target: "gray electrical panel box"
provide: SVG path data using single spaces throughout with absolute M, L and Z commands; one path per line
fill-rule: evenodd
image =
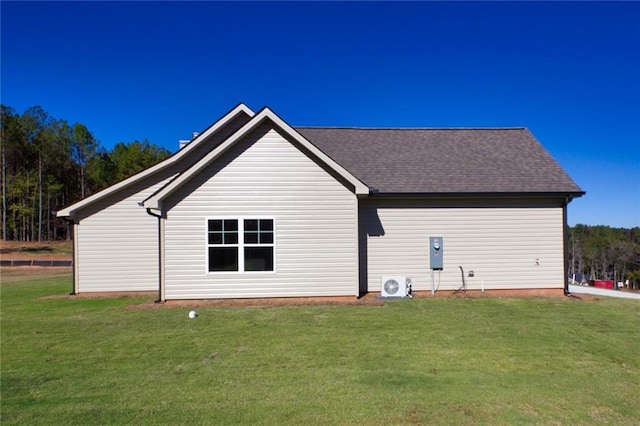
M 443 270 L 443 242 L 442 237 L 429 237 L 430 255 L 430 268 L 433 270 Z

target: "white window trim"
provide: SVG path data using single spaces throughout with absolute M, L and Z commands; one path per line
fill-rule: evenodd
M 276 218 L 272 216 L 253 216 L 210 216 L 205 218 L 204 232 L 205 252 L 205 273 L 208 275 L 235 275 L 246 274 L 250 275 L 261 274 L 275 274 L 277 270 L 277 258 L 276 253 L 277 235 Z M 215 246 L 221 247 L 226 245 L 213 245 L 208 243 L 208 238 L 209 234 L 208 227 L 209 220 L 238 220 L 238 243 L 225 246 L 238 248 L 238 271 L 209 271 L 209 248 Z M 244 250 L 245 246 L 252 247 L 258 247 L 262 246 L 269 247 L 273 247 L 273 271 L 245 271 Z M 244 244 L 244 220 L 271 220 L 273 224 L 273 244 Z

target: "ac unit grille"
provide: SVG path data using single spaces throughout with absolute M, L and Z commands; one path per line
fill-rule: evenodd
M 381 282 L 381 297 L 403 297 L 407 296 L 408 292 L 407 281 L 406 277 L 402 276 L 383 276 Z

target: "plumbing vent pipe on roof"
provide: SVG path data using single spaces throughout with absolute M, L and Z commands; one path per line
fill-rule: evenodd
M 190 143 L 193 140 L 199 136 L 199 132 L 192 132 L 192 138 L 189 140 L 179 140 L 179 150 L 180 150 Z

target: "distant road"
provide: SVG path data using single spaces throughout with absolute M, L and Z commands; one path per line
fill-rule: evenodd
M 640 293 L 633 293 L 622 291 L 612 290 L 595 287 L 587 286 L 569 285 L 569 291 L 572 293 L 580 294 L 578 293 L 604 296 L 622 298 L 636 299 L 640 300 Z

